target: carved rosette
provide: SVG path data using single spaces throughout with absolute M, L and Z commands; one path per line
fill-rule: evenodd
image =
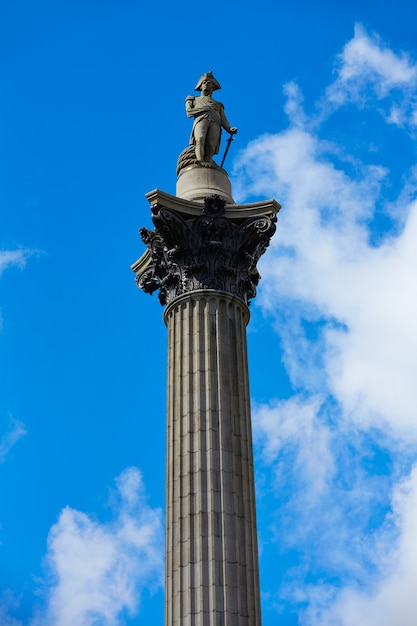
M 225 291 L 238 296 L 246 303 L 256 295 L 256 287 L 260 279 L 256 264 L 266 249 L 275 230 L 276 215 L 272 214 L 243 219 L 231 218 L 226 215 L 225 202 L 216 195 L 205 199 L 201 215 L 195 216 L 184 215 L 174 209 L 165 207 L 157 203 L 152 206 L 152 220 L 155 226 L 155 232 L 142 227 L 140 233 L 143 241 L 148 247 L 150 258 L 143 271 L 137 273 L 137 285 L 144 291 L 151 294 L 159 289 L 159 299 L 162 305 L 167 304 L 179 295 L 199 289 L 213 289 Z

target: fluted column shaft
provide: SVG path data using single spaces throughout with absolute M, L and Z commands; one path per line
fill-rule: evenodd
M 247 356 L 246 328 L 249 318 L 248 307 L 239 297 L 212 289 L 200 289 L 177 297 L 167 306 L 164 317 L 168 330 L 167 465 L 166 573 L 165 626 L 261 626 L 253 460 Z

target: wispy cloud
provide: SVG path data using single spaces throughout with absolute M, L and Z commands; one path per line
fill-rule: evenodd
M 35 254 L 39 251 L 27 249 L 19 248 L 18 249 L 0 250 L 0 278 L 6 269 L 13 267 L 24 268 L 29 257 Z M 8 453 L 17 441 L 27 434 L 22 422 L 21 422 L 10 417 L 8 430 L 2 437 L 0 441 L 0 463 L 4 462 Z M 2 318 L 0 312 L 0 331 L 2 327 Z
M 0 464 L 5 462 L 8 454 L 14 445 L 23 437 L 27 434 L 27 432 L 22 422 L 10 417 L 7 431 L 3 434 L 0 440 Z
M 29 257 L 40 252 L 28 249 L 18 248 L 19 249 L 4 250 L 6 249 L 0 250 L 0 277 L 5 270 L 13 266 L 18 267 L 22 269 L 24 268 Z
M 417 542 L 415 530 L 417 526 L 417 466 L 407 478 L 398 485 L 393 495 L 392 512 L 387 519 L 387 528 L 382 529 L 375 544 L 375 559 L 378 563 L 381 576 L 376 582 L 372 579 L 369 585 L 348 586 L 333 595 L 331 604 L 313 590 L 306 589 L 307 594 L 312 591 L 311 606 L 306 615 L 306 623 L 316 626 L 330 626 L 337 624 L 343 626 L 356 626 L 361 623 L 370 626 L 391 626 L 395 624 L 403 626 L 414 626 L 416 620 L 417 608 L 415 593 L 415 582 L 417 578 Z
M 359 27 L 338 58 L 334 79 L 315 109 L 322 112 L 308 117 L 302 109 L 303 95 L 292 82 L 286 86 L 289 127 L 280 133 L 259 138 L 243 150 L 236 170 L 238 195 L 274 196 L 284 205 L 279 230 L 260 268 L 263 279 L 257 301 L 281 335 L 283 357 L 293 388 L 292 398 L 272 401 L 255 409 L 255 439 L 264 471 L 269 473 L 278 508 L 271 516 L 271 539 L 279 541 L 280 549 L 298 550 L 300 557 L 283 580 L 277 582 L 276 594 L 300 605 L 300 621 L 305 625 L 401 624 L 407 626 L 413 622 L 393 620 L 394 612 L 403 599 L 408 608 L 413 596 L 403 598 L 400 585 L 409 590 L 415 582 L 415 549 L 409 531 L 415 512 L 415 472 L 410 471 L 417 458 L 417 418 L 415 398 L 415 373 L 417 369 L 417 287 L 414 270 L 417 266 L 417 192 L 414 163 L 410 163 L 397 198 L 388 202 L 383 193 L 392 173 L 380 163 L 368 164 L 346 146 L 327 141 L 319 122 L 347 102 L 354 105 L 359 120 L 365 101 L 379 123 L 393 123 L 389 115 L 400 91 L 408 126 L 416 94 L 417 64 L 406 55 L 392 51 L 379 39 Z M 383 205 L 392 219 L 382 232 L 377 227 Z M 380 616 L 387 607 L 385 620 L 366 618 L 373 610 Z M 310 584 L 313 572 L 325 582 Z M 352 611 L 342 611 L 352 601 Z M 385 114 L 380 117 L 382 98 Z
M 327 577 L 342 584 L 367 585 L 369 580 L 374 578 L 378 565 L 375 552 L 376 536 L 374 531 L 382 525 L 389 507 L 396 476 L 390 473 L 392 460 L 385 435 L 378 436 L 348 428 L 340 420 L 340 408 L 321 397 L 304 397 L 295 395 L 290 399 L 254 407 L 254 439 L 258 457 L 258 465 L 269 480 L 262 485 L 263 494 L 267 489 L 277 505 L 269 511 L 269 527 L 270 539 L 282 553 L 292 550 L 292 563 L 280 584 L 279 599 L 302 604 L 306 602 L 305 587 L 312 577 Z
M 407 123 L 415 127 L 416 102 L 413 94 L 417 84 L 417 63 L 404 52 L 394 52 L 375 34 L 369 35 L 359 23 L 355 28 L 354 38 L 347 43 L 342 52 L 337 58 L 335 69 L 336 78 L 328 88 L 325 96 L 321 102 L 324 111 L 330 111 L 344 105 L 349 102 L 363 106 L 368 102 L 379 101 L 379 110 L 384 112 L 386 121 L 401 126 Z M 387 107 L 380 109 L 383 99 Z
M 18 606 L 19 602 L 9 589 L 2 593 L 0 597 L 0 622 L 1 626 L 23 626 L 22 622 L 14 618 L 12 614 Z
M 15 249 L 0 249 L 0 278 L 5 270 L 12 267 L 24 268 L 29 257 L 40 253 L 38 250 L 34 250 L 21 248 Z M 0 310 L 0 332 L 3 327 L 3 319 Z
M 102 523 L 82 512 L 66 507 L 61 513 L 57 522 L 51 529 L 48 539 L 48 550 L 45 561 L 49 575 L 47 585 L 42 591 L 46 606 L 30 624 L 34 626 L 92 626 L 99 623 L 103 626 L 114 626 L 123 623 L 123 614 L 135 615 L 144 589 L 155 589 L 162 584 L 163 566 L 163 545 L 162 512 L 147 505 L 143 479 L 138 469 L 130 466 L 116 480 L 116 490 L 113 495 L 114 517 L 111 521 Z

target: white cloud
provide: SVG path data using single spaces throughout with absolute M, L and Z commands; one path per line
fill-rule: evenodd
M 417 195 L 414 161 L 404 173 L 404 186 L 387 199 L 385 195 L 392 173 L 378 163 L 364 164 L 359 153 L 321 138 L 320 122 L 347 101 L 352 103 L 350 123 L 353 135 L 365 101 L 378 124 L 410 122 L 417 77 L 417 65 L 404 54 L 397 54 L 359 28 L 340 56 L 335 79 L 320 102 L 323 117 L 307 117 L 301 109 L 302 93 L 292 82 L 286 87 L 290 127 L 277 134 L 264 136 L 249 144 L 237 163 L 237 194 L 241 199 L 249 195 L 275 197 L 284 205 L 275 238 L 260 264 L 261 282 L 257 302 L 273 322 L 281 337 L 284 362 L 293 387 L 293 396 L 255 409 L 255 436 L 265 471 L 270 471 L 278 509 L 272 513 L 270 527 L 281 548 L 299 551 L 299 562 L 282 579 L 279 594 L 300 605 L 300 618 L 305 626 L 373 626 L 377 624 L 408 626 L 415 623 L 417 612 L 412 593 L 416 578 L 416 546 L 411 529 L 416 527 L 417 471 L 406 481 L 411 461 L 417 459 L 417 409 L 415 399 L 415 378 L 417 370 L 417 245 Z M 312 573 L 322 572 L 332 582 L 310 585 Z M 384 98 L 384 119 L 379 116 Z M 398 109 L 398 92 L 403 102 Z
M 377 518 L 382 522 L 386 505 L 391 496 L 393 477 L 372 472 L 376 451 L 381 452 L 386 441 L 381 437 L 379 442 L 363 434 L 342 427 L 337 421 L 338 414 L 335 407 L 324 403 L 325 397 L 308 397 L 294 396 L 289 399 L 254 407 L 254 434 L 255 448 L 258 452 L 258 463 L 266 474 L 271 474 L 270 490 L 275 497 L 278 508 L 269 510 L 269 529 L 272 540 L 282 553 L 289 549 L 294 553 L 291 567 L 286 573 L 279 592 L 280 599 L 289 598 L 297 603 L 305 599 L 299 597 L 308 577 L 318 572 L 326 571 L 328 576 L 340 577 L 345 581 L 365 582 L 375 569 L 375 536 L 366 534 Z M 268 490 L 265 483 L 260 487 L 261 494 Z
M 101 523 L 86 514 L 67 507 L 61 513 L 58 521 L 49 532 L 46 562 L 51 579 L 46 596 L 47 608 L 31 622 L 31 626 L 92 626 L 97 623 L 103 626 L 112 626 L 123 623 L 123 613 L 132 615 L 137 612 L 141 594 L 145 588 L 156 588 L 162 583 L 163 557 L 163 545 L 162 514 L 159 509 L 151 509 L 146 503 L 142 476 L 137 469 L 132 467 L 125 470 L 116 480 L 117 490 L 116 494 L 117 504 L 115 519 L 106 523 Z
M 312 626 L 356 626 L 360 624 L 367 626 L 414 626 L 417 618 L 417 601 L 415 587 L 417 576 L 417 468 L 414 468 L 409 477 L 398 485 L 393 498 L 392 528 L 382 530 L 377 547 L 377 557 L 382 575 L 377 584 L 368 583 L 367 588 L 349 587 L 345 588 L 333 599 L 328 609 L 328 598 L 322 593 L 313 591 L 310 608 L 305 617 L 305 624 Z M 393 543 L 393 535 L 399 535 L 398 541 Z
M 0 250 L 0 277 L 2 276 L 3 272 L 7 269 L 11 267 L 17 267 L 23 269 L 25 266 L 28 258 L 33 255 L 40 252 L 36 250 L 24 249 L 14 249 L 8 250 L 6 249 Z M 3 321 L 2 316 L 0 311 L 0 332 L 3 326 Z
M 358 422 L 365 422 L 377 425 L 380 419 L 384 419 L 393 431 L 405 438 L 412 437 L 417 440 L 417 409 L 415 401 L 415 375 L 417 371 L 417 284 L 415 278 L 415 269 L 417 265 L 417 201 L 410 207 L 409 216 L 403 232 L 398 238 L 364 254 L 353 267 L 347 269 L 341 287 L 346 289 L 351 301 L 351 309 L 347 317 L 348 333 L 333 331 L 328 335 L 329 351 L 327 368 L 331 387 L 335 395 L 343 404 L 347 413 Z M 341 315 L 344 304 L 342 297 L 335 315 Z
M 14 250 L 0 250 L 0 277 L 7 268 L 15 266 L 22 269 L 25 267 L 27 259 L 34 254 L 38 252 L 34 250 L 22 249 L 16 249 Z
M 317 497 L 325 490 L 327 481 L 332 479 L 334 470 L 333 458 L 329 448 L 329 429 L 317 418 L 322 400 L 318 397 L 314 397 L 307 400 L 295 396 L 287 401 L 273 402 L 272 406 L 264 405 L 255 405 L 253 418 L 254 432 L 254 440 L 261 447 L 264 460 L 268 463 L 272 463 L 283 454 L 284 448 L 291 446 L 295 456 L 292 469 L 296 470 L 298 480 L 308 484 L 308 492 L 311 497 Z
M 385 114 L 387 121 L 401 126 L 407 122 L 414 124 L 413 119 L 415 112 L 415 101 L 412 94 L 415 90 L 417 82 L 417 65 L 406 53 L 396 53 L 384 44 L 377 35 L 370 36 L 361 25 L 356 25 L 354 36 L 346 45 L 337 59 L 335 71 L 336 77 L 333 83 L 328 87 L 325 97 L 321 103 L 325 112 L 342 106 L 348 102 L 353 102 L 363 105 L 369 100 L 377 99 L 381 101 L 396 92 L 400 97 L 391 104 Z
M 0 464 L 5 462 L 7 456 L 13 446 L 23 437 L 27 434 L 27 432 L 24 427 L 23 423 L 11 417 L 9 419 L 9 424 L 7 432 L 4 434 L 0 440 Z
M 346 82 L 358 78 L 364 83 L 372 83 L 378 81 L 380 92 L 385 94 L 387 90 L 395 86 L 415 84 L 417 77 L 417 65 L 404 53 L 396 54 L 382 42 L 378 36 L 370 37 L 361 25 L 356 25 L 353 39 L 348 42 L 339 58 L 340 64 L 339 76 L 341 81 Z
M 14 596 L 10 590 L 6 590 L 1 594 L 0 601 L 0 622 L 1 626 L 23 626 L 22 622 L 14 618 L 11 614 L 15 611 L 19 604 L 18 599 Z
M 284 86 L 284 93 L 286 97 L 285 111 L 288 117 L 294 126 L 302 127 L 307 123 L 307 118 L 302 107 L 303 95 L 298 85 L 293 81 L 291 81 Z
M 369 243 L 369 224 L 381 191 L 381 184 L 388 172 L 379 166 L 357 166 L 354 179 L 331 162 L 332 147 L 312 134 L 295 128 L 274 136 L 266 136 L 252 143 L 241 157 L 244 184 L 250 193 L 284 197 L 284 208 L 277 234 L 268 252 L 268 260 L 260 265 L 263 281 L 257 303 L 281 319 L 291 308 L 291 318 L 285 317 L 286 325 L 280 324 L 280 332 L 288 338 L 284 343 L 286 363 L 295 385 L 305 384 L 305 361 L 301 358 L 304 353 L 311 360 L 315 354 L 313 342 L 305 341 L 300 320 L 322 321 L 318 359 L 322 367 L 311 371 L 317 392 L 323 384 L 323 373 L 327 372 L 327 388 L 346 408 L 346 416 L 375 425 L 384 420 L 400 435 L 417 437 L 417 427 L 413 372 L 417 371 L 417 329 L 413 320 L 417 319 L 417 285 L 415 279 L 417 260 L 417 203 L 411 202 L 404 212 L 409 215 L 399 236 L 391 235 L 377 248 Z

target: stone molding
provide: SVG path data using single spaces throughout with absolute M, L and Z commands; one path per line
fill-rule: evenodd
M 201 289 L 214 289 L 227 292 L 237 296 L 247 303 L 256 295 L 256 289 L 260 276 L 256 266 L 259 259 L 265 251 L 276 228 L 276 215 L 280 207 L 275 201 L 245 205 L 229 205 L 216 194 L 205 199 L 203 204 L 184 200 L 155 191 L 151 200 L 152 218 L 155 227 L 154 231 L 144 228 L 140 229 L 141 238 L 149 250 L 131 267 L 135 273 L 138 287 L 150 294 L 159 290 L 159 299 L 162 305 L 167 304 L 180 295 Z

